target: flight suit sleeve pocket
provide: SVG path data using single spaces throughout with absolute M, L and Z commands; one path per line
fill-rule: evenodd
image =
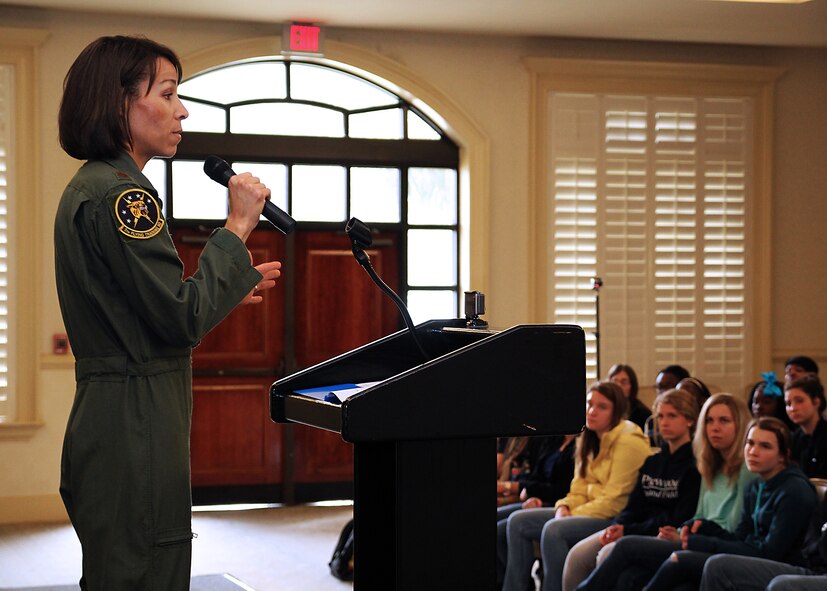
M 183 528 L 176 528 L 158 531 L 155 537 L 155 546 L 170 546 L 184 543 L 188 543 L 195 537 L 190 528 L 185 527 Z

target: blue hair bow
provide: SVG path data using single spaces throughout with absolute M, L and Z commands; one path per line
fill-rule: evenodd
M 763 391 L 763 396 L 768 396 L 783 397 L 783 393 L 777 384 L 778 380 L 774 372 L 763 372 L 761 375 L 765 383 Z

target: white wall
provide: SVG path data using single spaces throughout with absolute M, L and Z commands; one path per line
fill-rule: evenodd
M 359 30 L 329 30 L 328 39 L 360 47 L 396 61 L 425 78 L 464 109 L 490 139 L 490 242 L 488 316 L 493 325 L 506 326 L 529 320 L 529 229 L 528 74 L 520 60 L 527 55 L 656 61 L 716 62 L 782 66 L 788 70 L 777 86 L 773 219 L 773 347 L 775 369 L 786 355 L 796 351 L 827 361 L 827 347 L 821 342 L 827 323 L 823 294 L 827 293 L 827 249 L 824 238 L 827 214 L 825 153 L 827 149 L 827 51 L 556 39 L 530 39 L 489 36 L 451 36 L 420 33 Z M 174 48 L 182 57 L 226 42 L 278 33 L 279 26 L 169 19 L 154 20 L 0 7 L 2 26 L 45 28 L 51 33 L 42 48 L 40 68 L 40 146 L 42 194 L 33 197 L 38 207 L 41 291 L 35 301 L 40 322 L 39 349 L 49 363 L 41 366 L 37 393 L 43 425 L 30 440 L 0 442 L 0 520 L 61 518 L 57 496 L 60 444 L 73 392 L 73 375 L 69 361 L 50 366 L 51 334 L 63 331 L 54 288 L 51 234 L 55 208 L 62 190 L 78 164 L 62 152 L 57 143 L 56 117 L 63 77 L 78 52 L 97 36 L 113 34 L 145 34 Z

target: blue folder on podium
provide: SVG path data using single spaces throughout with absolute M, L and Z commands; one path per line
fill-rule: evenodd
M 367 388 L 377 384 L 377 382 L 359 384 L 345 383 L 298 390 L 294 393 L 315 398 L 328 402 L 338 404 L 342 403 L 348 398 L 358 393 Z

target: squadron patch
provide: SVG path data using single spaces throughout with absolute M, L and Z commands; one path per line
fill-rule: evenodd
M 121 193 L 115 201 L 115 215 L 119 226 L 118 231 L 131 238 L 140 239 L 152 238 L 160 232 L 163 227 L 164 223 L 157 200 L 149 193 L 143 189 L 132 188 Z

